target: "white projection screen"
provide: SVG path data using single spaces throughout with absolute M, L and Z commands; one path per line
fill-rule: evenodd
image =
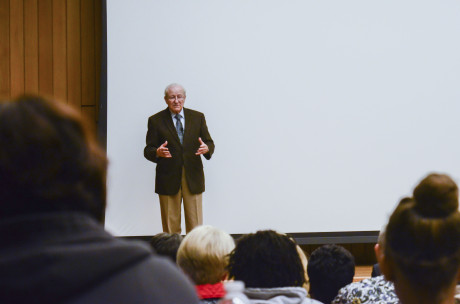
M 143 157 L 148 116 L 166 108 L 162 92 L 169 83 L 178 82 L 187 89 L 186 107 L 205 113 L 209 130 L 216 144 L 215 153 L 210 161 L 203 159 L 206 181 L 204 197 L 204 222 L 236 235 L 270 228 L 289 233 L 368 231 L 380 230 L 399 199 L 410 194 L 417 182 L 429 172 L 449 173 L 458 183 L 460 175 L 460 1 L 342 0 L 181 0 L 145 1 L 107 0 L 108 95 L 107 149 L 109 159 L 107 229 L 119 236 L 153 235 L 162 231 L 158 198 L 154 191 L 155 165 Z

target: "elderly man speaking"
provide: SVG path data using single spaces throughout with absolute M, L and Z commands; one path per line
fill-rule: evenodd
M 203 224 L 202 213 L 202 193 L 205 189 L 204 173 L 201 155 L 209 160 L 214 152 L 214 143 L 209 133 L 203 113 L 189 109 L 183 107 L 186 97 L 185 89 L 180 84 L 171 84 L 166 87 L 164 99 L 169 107 L 148 118 L 148 128 L 144 153 L 145 158 L 157 164 L 156 169 L 155 192 L 159 194 L 163 231 L 170 233 L 181 233 L 181 202 L 183 201 L 184 207 L 186 230 L 188 234 L 194 227 Z

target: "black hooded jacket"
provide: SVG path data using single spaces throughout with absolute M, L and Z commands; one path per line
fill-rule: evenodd
M 95 220 L 83 214 L 77 213 L 54 213 L 25 216 L 0 221 L 0 303 L 165 303 L 188 304 L 199 303 L 193 286 L 184 276 L 177 267 L 166 259 L 153 255 L 148 246 L 138 242 L 130 242 L 115 238 L 104 230 Z

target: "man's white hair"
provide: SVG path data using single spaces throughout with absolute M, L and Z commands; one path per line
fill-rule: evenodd
M 186 96 L 186 92 L 185 88 L 181 85 L 177 83 L 173 83 L 169 84 L 165 89 L 164 92 L 164 96 L 166 97 L 169 90 L 170 89 L 174 87 L 180 87 L 182 89 L 184 96 Z

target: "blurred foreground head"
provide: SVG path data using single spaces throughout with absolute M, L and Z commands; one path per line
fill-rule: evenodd
M 404 297 L 417 294 L 432 303 L 439 303 L 445 299 L 450 290 L 454 287 L 460 275 L 460 214 L 458 208 L 458 188 L 456 184 L 449 176 L 442 174 L 430 174 L 421 181 L 414 190 L 412 198 L 399 204 L 391 216 L 388 223 L 382 252 L 377 254 L 382 271 L 388 279 L 394 281 L 397 294 L 404 304 Z
M 19 215 L 30 214 L 68 211 L 86 213 L 99 220 L 103 219 L 105 209 L 106 187 L 106 174 L 107 160 L 104 153 L 98 146 L 78 112 L 65 104 L 35 96 L 23 96 L 11 101 L 0 101 L 0 219 Z

